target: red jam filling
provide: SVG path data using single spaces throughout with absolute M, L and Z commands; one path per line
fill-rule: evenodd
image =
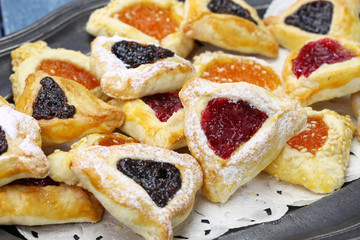
M 257 132 L 268 117 L 266 113 L 255 108 L 248 103 L 242 100 L 237 100 L 237 101 L 225 98 L 217 98 L 209 101 L 208 106 L 201 112 L 201 126 L 207 138 L 209 147 L 215 152 L 215 154 L 224 159 L 228 159 L 235 150 L 241 145 L 246 142 Z
M 321 148 L 327 139 L 328 135 L 328 127 L 326 123 L 324 122 L 322 118 L 318 117 L 309 117 L 307 121 L 307 127 L 304 131 L 292 138 L 286 143 L 291 146 L 291 147 L 300 151 L 305 148 L 306 150 L 314 155 L 315 155 L 317 151 Z
M 345 61 L 355 57 L 355 54 L 351 52 L 347 49 L 342 46 L 339 42 L 328 38 L 325 38 L 314 42 L 310 42 L 303 47 L 296 58 L 292 60 L 293 65 L 292 70 L 298 79 L 302 76 L 308 77 L 311 73 L 318 69 L 321 65 L 326 64 L 332 64 Z
M 155 113 L 157 118 L 162 122 L 166 122 L 172 115 L 180 109 L 184 107 L 183 106 L 178 95 L 178 93 L 165 93 L 161 94 L 158 94 L 150 96 L 143 97 L 142 100 L 153 109 Z

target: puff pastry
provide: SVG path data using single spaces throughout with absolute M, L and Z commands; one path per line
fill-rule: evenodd
M 133 137 L 139 141 L 151 145 L 168 149 L 176 149 L 184 147 L 187 145 L 184 133 L 184 115 L 185 111 L 178 97 L 178 93 L 168 93 L 166 94 L 159 94 L 135 100 L 124 100 L 114 99 L 107 102 L 111 105 L 117 106 L 124 112 L 125 116 L 124 124 L 120 128 L 121 131 Z M 149 105 L 147 101 L 155 102 L 153 105 Z
M 26 178 L 41 178 L 47 176 L 49 169 L 49 163 L 41 147 L 42 139 L 41 141 L 40 129 L 39 125 L 35 119 L 23 113 L 16 111 L 11 105 L 0 106 L 0 131 L 0 186 L 3 186 L 17 179 Z
M 188 36 L 201 41 L 207 42 L 219 47 L 244 53 L 258 54 L 270 57 L 276 57 L 278 54 L 278 44 L 275 39 L 258 16 L 255 9 L 242 0 L 223 1 L 215 0 L 189 0 L 185 2 L 185 16 L 181 27 L 183 32 Z
M 90 63 L 92 68 L 96 74 L 101 80 L 101 86 L 104 92 L 112 97 L 123 99 L 134 99 L 158 93 L 172 92 L 180 89 L 186 81 L 195 75 L 195 70 L 190 62 L 178 56 L 169 50 L 153 44 L 147 44 L 124 38 L 117 36 L 111 37 L 97 37 L 91 44 L 92 52 L 90 58 Z M 163 56 L 158 54 L 163 52 Z
M 360 92 L 356 92 L 356 93 L 351 94 L 350 99 L 351 108 L 355 118 L 358 124 L 357 123 L 357 128 L 358 138 L 360 141 L 360 126 L 359 128 L 360 120 Z
M 97 36 L 106 36 L 110 37 L 116 35 L 145 42 L 158 44 L 175 52 L 180 56 L 185 57 L 190 53 L 193 48 L 193 40 L 183 34 L 180 30 L 180 24 L 183 19 L 184 9 L 183 3 L 176 0 L 164 0 L 160 1 L 152 0 L 130 0 L 126 1 L 118 0 L 112 0 L 108 5 L 103 8 L 97 10 L 92 13 L 86 25 L 86 30 L 91 34 Z
M 350 39 L 337 37 L 333 38 L 326 37 L 324 38 L 317 38 L 310 41 L 303 46 L 301 46 L 291 52 L 285 61 L 282 74 L 285 84 L 285 93 L 291 97 L 298 99 L 303 106 L 307 106 L 313 103 L 334 98 L 339 97 L 356 92 L 360 90 L 360 44 Z
M 1 96 L 0 97 L 0 106 L 6 105 L 10 105 L 10 104 L 6 99 Z
M 264 171 L 277 177 L 278 179 L 301 185 L 317 193 L 330 193 L 340 188 L 344 182 L 345 174 L 350 152 L 350 147 L 355 128 L 349 116 L 343 116 L 329 110 L 315 111 L 310 108 L 306 108 L 308 118 L 307 123 L 307 128 L 298 135 L 289 140 L 279 155 Z
M 44 146 L 54 145 L 72 141 L 91 133 L 102 133 L 111 132 L 122 124 L 124 117 L 123 112 L 119 109 L 109 105 L 97 98 L 88 90 L 80 84 L 74 81 L 65 78 L 50 76 L 44 72 L 38 71 L 28 77 L 25 90 L 17 102 L 16 107 L 18 110 L 36 118 L 41 128 L 41 134 Z
M 94 95 L 105 100 L 107 99 L 105 94 L 101 92 L 100 81 L 91 73 L 89 57 L 78 51 L 69 50 L 61 48 L 53 49 L 47 46 L 47 43 L 42 41 L 38 41 L 33 43 L 26 43 L 11 52 L 13 71 L 15 72 L 9 77 L 12 83 L 13 97 L 15 103 L 17 102 L 25 87 L 26 83 L 26 79 L 30 74 L 40 70 L 47 72 L 49 75 L 62 77 L 74 80 L 80 83 L 90 90 Z
M 196 160 L 188 154 L 180 154 L 173 151 L 135 143 L 129 143 L 124 145 L 107 147 L 95 146 L 74 151 L 71 168 L 80 180 L 82 186 L 92 192 L 108 211 L 118 220 L 146 239 L 172 239 L 173 235 L 172 228 L 181 223 L 189 214 L 192 209 L 196 192 L 202 184 L 202 171 Z M 155 188 L 145 186 L 151 182 Z M 173 187 L 169 188 L 169 181 Z
M 348 36 L 360 42 L 360 23 L 358 13 L 358 0 L 328 0 L 324 1 L 304 0 L 298 0 L 289 8 L 278 16 L 270 16 L 264 19 L 264 23 L 273 34 L 281 45 L 286 48 L 292 50 L 303 44 L 314 37 L 320 37 L 325 35 L 334 36 Z
M 265 61 L 261 59 L 253 57 L 245 57 L 222 52 L 223 51 L 217 51 L 215 52 L 206 52 L 196 56 L 195 55 L 193 64 L 196 70 L 197 76 L 211 81 L 222 83 L 243 82 L 247 82 L 264 88 L 268 90 L 281 93 L 283 90 L 283 83 L 279 74 Z
M 235 83 L 216 83 L 199 78 L 195 78 L 185 84 L 180 93 L 180 97 L 185 107 L 185 132 L 188 142 L 188 146 L 192 154 L 201 164 L 204 174 L 204 184 L 201 191 L 213 202 L 226 202 L 237 188 L 249 181 L 253 178 L 274 160 L 288 140 L 300 131 L 306 125 L 306 117 L 305 110 L 295 101 L 280 97 L 260 87 L 243 82 Z

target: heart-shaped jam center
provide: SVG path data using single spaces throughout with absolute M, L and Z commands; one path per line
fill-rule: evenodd
M 317 70 L 321 65 L 326 64 L 332 64 L 345 61 L 355 57 L 355 55 L 347 49 L 342 46 L 338 41 L 328 38 L 324 38 L 317 41 L 307 43 L 300 51 L 297 57 L 292 60 L 293 65 L 292 70 L 298 79 L 301 75 L 307 77 L 313 72 Z
M 154 63 L 158 60 L 163 59 L 174 56 L 174 52 L 168 49 L 163 48 L 152 44 L 147 45 L 143 45 L 133 41 L 127 41 L 124 40 L 117 42 L 112 46 L 111 51 L 115 56 L 125 63 L 127 68 L 136 68 L 141 65 L 144 64 Z
M 170 199 L 171 199 L 181 187 L 182 182 L 181 179 L 181 175 L 179 169 L 172 164 L 165 162 L 158 162 L 151 160 L 139 160 L 126 158 L 124 159 L 120 159 L 117 164 L 117 169 L 140 185 L 149 195 L 154 202 L 160 207 L 165 207 Z
M 64 119 L 73 117 L 75 113 L 75 106 L 67 104 L 67 98 L 65 94 L 58 84 L 50 77 L 45 77 L 39 82 L 42 86 L 38 93 L 37 97 L 34 102 L 33 107 L 33 117 L 38 120 L 42 119 L 46 119 L 48 120 L 56 117 Z
M 6 134 L 4 130 L 3 130 L 1 126 L 0 127 L 0 155 L 7 151 L 8 147 L 8 143 L 6 138 Z
M 290 139 L 287 143 L 289 145 L 293 148 L 294 148 L 300 151 L 305 148 L 306 150 L 314 155 L 315 155 L 317 151 L 321 148 L 327 139 L 328 135 L 328 127 L 326 123 L 324 122 L 322 118 L 318 117 L 308 117 L 307 121 L 307 125 L 306 129 L 299 134 Z
M 318 34 L 326 34 L 329 32 L 331 24 L 333 12 L 333 4 L 328 1 L 313 1 L 315 2 L 310 2 L 303 5 L 294 13 L 285 18 L 285 22 L 286 24 L 295 26 L 305 31 Z
M 249 140 L 261 127 L 268 117 L 266 113 L 257 109 L 248 103 L 242 100 L 234 100 L 226 98 L 217 98 L 210 100 L 206 107 L 201 114 L 201 126 L 207 138 L 209 147 L 215 152 L 215 154 L 224 159 L 228 159 L 235 150 L 241 145 Z
M 155 113 L 157 118 L 162 122 L 166 122 L 172 115 L 180 109 L 184 107 L 183 106 L 179 97 L 177 93 L 165 93 L 161 94 L 158 94 L 150 96 L 143 97 L 142 100 L 153 109 Z

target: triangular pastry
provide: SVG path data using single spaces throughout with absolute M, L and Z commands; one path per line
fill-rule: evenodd
M 189 0 L 185 2 L 185 16 L 181 27 L 183 32 L 188 36 L 198 40 L 210 43 L 228 50 L 232 50 L 244 53 L 263 55 L 269 57 L 276 57 L 278 54 L 278 44 L 275 39 L 259 17 L 255 9 L 243 0 Z
M 299 184 L 317 193 L 330 193 L 338 189 L 344 184 L 345 172 L 349 158 L 351 142 L 355 129 L 354 125 L 349 116 L 342 116 L 333 111 L 328 110 L 316 111 L 306 107 L 308 119 L 306 129 L 289 140 L 279 155 L 264 171 L 277 177 L 277 179 L 287 181 L 295 184 Z
M 327 35 L 332 36 L 347 36 L 359 41 L 360 39 L 360 22 L 358 14 L 358 6 L 359 4 L 357 0 L 298 0 L 285 11 L 277 16 L 270 16 L 264 19 L 264 23 L 273 34 L 281 45 L 288 49 L 292 50 L 313 38 Z
M 291 97 L 300 101 L 303 106 L 307 106 L 313 103 L 347 95 L 356 92 L 360 90 L 360 43 L 347 38 L 322 37 L 324 38 L 316 38 L 311 40 L 304 45 L 293 50 L 286 59 L 284 64 L 282 74 L 285 84 L 285 93 Z
M 15 103 L 17 102 L 25 87 L 27 78 L 30 74 L 40 70 L 45 72 L 52 76 L 56 76 L 71 79 L 80 83 L 90 90 L 93 94 L 99 98 L 106 99 L 106 95 L 101 91 L 100 84 L 100 80 L 95 77 L 90 68 L 90 61 L 88 56 L 78 51 L 71 50 L 60 48 L 52 48 L 48 47 L 46 42 L 40 41 L 32 43 L 26 43 L 11 52 L 13 71 L 15 72 L 9 77 L 12 83 L 13 97 Z
M 124 145 L 107 147 L 101 146 L 95 146 L 76 150 L 73 152 L 71 169 L 78 177 L 82 186 L 94 194 L 107 210 L 118 220 L 146 239 L 173 239 L 173 228 L 186 219 L 192 209 L 196 192 L 202 184 L 202 171 L 196 160 L 188 154 L 180 154 L 173 151 L 136 143 L 130 143 Z
M 188 146 L 192 154 L 201 164 L 204 174 L 204 184 L 201 191 L 213 202 L 226 202 L 237 188 L 248 182 L 274 160 L 288 140 L 300 131 L 305 126 L 306 120 L 305 110 L 295 101 L 280 97 L 260 87 L 243 82 L 235 83 L 216 83 L 200 78 L 196 78 L 186 83 L 180 93 L 180 97 L 185 107 L 185 132 L 188 142 Z
M 16 105 L 17 109 L 37 119 L 41 128 L 41 134 L 43 141 L 43 146 L 54 145 L 72 141 L 91 133 L 106 133 L 111 132 L 122 124 L 124 117 L 123 112 L 119 109 L 109 105 L 97 98 L 88 90 L 80 84 L 74 81 L 65 78 L 50 76 L 42 71 L 32 74 L 28 77 L 26 86 L 24 91 Z
M 160 1 L 154 0 L 130 0 L 126 1 L 120 0 L 112 0 L 108 5 L 93 12 L 88 21 L 86 27 L 87 32 L 95 36 L 106 36 L 110 37 L 116 35 L 141 41 L 158 44 L 175 52 L 180 56 L 185 57 L 189 54 L 193 47 L 193 40 L 183 34 L 180 30 L 180 23 L 183 21 L 184 7 L 182 2 L 175 0 L 164 0 Z
M 111 37 L 97 37 L 91 44 L 91 48 L 92 52 L 90 58 L 91 62 L 91 66 L 97 77 L 101 79 L 101 86 L 104 92 L 111 97 L 123 99 L 134 99 L 153 94 L 171 92 L 179 90 L 186 81 L 195 75 L 195 71 L 190 61 L 183 59 L 170 50 L 154 44 L 150 44 L 116 36 Z

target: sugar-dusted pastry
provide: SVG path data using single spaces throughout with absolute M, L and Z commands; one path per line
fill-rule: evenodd
M 43 142 L 43 146 L 54 145 L 72 141 L 91 133 L 108 133 L 121 126 L 124 118 L 123 112 L 119 109 L 109 105 L 97 98 L 87 89 L 82 85 L 74 81 L 65 78 L 50 76 L 44 72 L 38 71 L 28 77 L 25 89 L 18 101 L 16 107 L 19 111 L 23 112 L 37 119 L 41 128 L 41 134 Z
M 194 67 L 195 67 L 197 76 L 214 82 L 222 83 L 243 82 L 247 82 L 264 88 L 268 90 L 280 92 L 283 88 L 283 83 L 278 73 L 265 61 L 260 58 L 239 56 L 219 51 L 215 52 L 206 52 L 194 57 Z
M 42 143 L 39 125 L 35 119 L 23 113 L 16 111 L 11 105 L 0 106 L 0 182 L 0 186 L 5 185 L 17 179 L 26 178 L 41 178 L 47 176 L 49 169 L 49 163 L 44 153 L 41 148 L 41 143 Z
M 147 239 L 173 239 L 173 228 L 185 220 L 192 209 L 196 193 L 202 183 L 202 171 L 196 160 L 188 154 L 180 154 L 173 151 L 137 143 L 124 144 L 126 145 L 103 147 L 105 146 L 96 146 L 75 150 L 73 153 L 71 169 L 77 176 L 81 182 L 81 186 L 93 193 L 106 209 L 119 221 L 130 227 L 133 231 Z
M 183 3 L 176 0 L 129 0 L 125 1 L 121 0 L 112 0 L 108 5 L 93 12 L 87 22 L 86 29 L 90 34 L 97 36 L 109 36 L 117 35 L 128 38 L 134 39 L 145 42 L 158 44 L 175 52 L 180 56 L 185 57 L 189 54 L 193 47 L 193 40 L 183 34 L 180 30 L 180 24 L 183 20 L 184 8 Z
M 146 43 L 124 38 L 117 36 L 111 37 L 97 37 L 91 44 L 92 52 L 90 58 L 90 64 L 99 79 L 101 79 L 101 86 L 104 92 L 112 97 L 123 99 L 134 99 L 153 94 L 171 92 L 179 90 L 186 81 L 195 75 L 195 70 L 190 62 L 178 56 L 170 50 L 154 44 L 146 44 Z
M 315 37 L 319 37 L 327 35 L 332 36 L 346 36 L 356 39 L 354 40 L 360 41 L 360 25 L 358 9 L 359 4 L 357 0 L 298 0 L 284 12 L 276 16 L 270 16 L 264 20 L 264 23 L 273 34 L 281 45 L 291 50 L 296 48 L 302 45 L 309 40 Z
M 352 94 L 351 93 L 350 100 L 350 101 L 352 112 L 354 116 L 357 121 L 357 134 L 359 141 L 360 139 L 360 105 L 360 91 Z
M 282 74 L 285 84 L 285 91 L 290 97 L 298 99 L 303 106 L 306 106 L 319 101 L 327 100 L 356 92 L 360 90 L 360 43 L 347 38 L 332 38 L 326 37 L 324 38 L 316 38 L 297 48 L 290 53 L 285 61 Z
M 219 47 L 244 53 L 263 55 L 269 57 L 276 57 L 278 54 L 278 44 L 275 39 L 259 17 L 255 9 L 249 5 L 243 0 L 189 0 L 185 2 L 185 16 L 182 25 L 182 31 L 188 36 L 201 41 L 207 42 Z
M 47 46 L 46 42 L 40 41 L 32 43 L 26 43 L 11 52 L 13 71 L 15 72 L 9 77 L 12 83 L 13 97 L 15 103 L 17 102 L 25 87 L 26 83 L 26 79 L 30 74 L 40 70 L 48 73 L 49 75 L 62 77 L 74 80 L 82 84 L 99 98 L 106 99 L 106 97 L 102 92 L 100 86 L 100 80 L 93 75 L 90 69 L 90 64 L 89 57 L 78 51 L 70 50 L 59 48 L 53 49 Z
M 22 179 L 0 188 L 0 225 L 43 225 L 82 222 L 96 222 L 100 220 L 103 212 L 103 208 L 96 198 L 90 193 L 77 186 L 70 186 L 63 183 L 54 182 L 49 178 L 41 179 Z
M 173 93 L 165 93 L 148 96 L 139 99 L 131 100 L 124 100 L 114 99 L 108 102 L 111 105 L 117 106 L 124 112 L 125 116 L 124 124 L 120 128 L 121 131 L 133 137 L 139 141 L 151 145 L 168 149 L 178 149 L 187 145 L 184 133 L 184 115 L 185 111 L 183 107 L 177 92 Z
M 71 160 L 71 155 L 73 150 L 97 145 L 101 146 L 105 146 L 120 145 L 128 143 L 133 143 L 138 142 L 134 139 L 119 133 L 113 132 L 115 133 L 100 134 L 96 133 L 88 135 L 82 138 L 77 142 L 71 145 L 71 150 L 68 152 L 62 151 L 58 149 L 48 156 L 48 159 L 50 163 L 50 171 L 49 176 L 54 180 L 58 182 L 63 182 L 70 185 L 74 185 L 78 184 L 78 179 L 74 173 L 70 170 Z
M 306 129 L 299 134 L 289 140 L 279 155 L 264 171 L 277 177 L 278 179 L 301 185 L 317 193 L 330 193 L 340 188 L 344 183 L 345 174 L 350 152 L 350 147 L 355 128 L 349 116 L 343 116 L 329 110 L 315 111 L 308 107 L 306 109 L 308 118 Z
M 196 78 L 185 84 L 179 95 L 185 107 L 185 132 L 188 142 L 188 146 L 192 154 L 201 164 L 204 174 L 204 184 L 201 191 L 213 202 L 226 202 L 238 188 L 253 178 L 275 159 L 288 140 L 299 132 L 306 125 L 306 115 L 304 110 L 297 101 L 281 98 L 269 91 L 255 85 L 242 82 L 236 83 L 216 83 L 200 78 Z

